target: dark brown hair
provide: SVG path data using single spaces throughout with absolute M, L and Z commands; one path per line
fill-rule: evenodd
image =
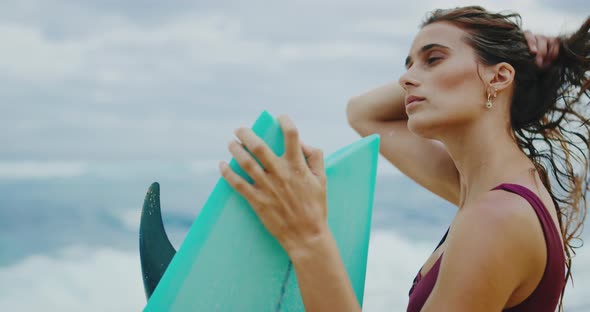
M 557 209 L 560 229 L 565 245 L 567 273 L 564 286 L 569 278 L 573 279 L 571 272 L 572 254 L 584 244 L 580 237 L 587 211 L 586 196 L 588 189 L 588 156 L 586 152 L 590 149 L 590 129 L 589 120 L 584 118 L 582 111 L 588 108 L 590 103 L 582 104 L 582 97 L 590 98 L 590 16 L 575 33 L 559 35 L 560 49 L 559 55 L 548 68 L 540 69 L 534 61 L 536 56 L 531 53 L 521 25 L 521 16 L 515 12 L 492 13 L 479 6 L 468 6 L 449 9 L 437 9 L 428 14 L 420 27 L 437 22 L 448 22 L 464 30 L 468 34 L 462 39 L 475 50 L 479 64 L 492 65 L 502 62 L 510 63 L 515 68 L 514 89 L 510 110 L 510 124 L 518 146 L 533 162 Z M 551 187 L 548 174 L 543 161 L 548 162 L 553 171 L 556 182 L 564 193 L 560 196 Z M 540 151 L 532 144 L 536 141 L 544 141 L 549 151 Z M 576 172 L 571 160 L 578 160 L 582 167 Z M 559 309 L 563 311 L 563 301 L 565 286 L 561 293 Z M 577 247 L 571 243 L 576 238 L 582 243 Z M 560 160 L 561 168 L 555 164 L 555 159 Z M 579 151 L 581 155 L 575 156 L 573 149 Z M 577 129 L 584 129 L 583 133 L 572 131 Z M 569 139 L 578 139 L 577 143 Z M 560 150 L 564 156 L 559 155 Z

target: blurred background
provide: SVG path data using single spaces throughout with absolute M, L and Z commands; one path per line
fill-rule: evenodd
M 347 124 L 345 109 L 349 98 L 381 84 L 396 80 L 404 71 L 403 63 L 420 22 L 429 10 L 475 4 L 465 1 L 366 1 L 328 0 L 279 2 L 263 1 L 136 1 L 0 1 L 0 311 L 140 311 L 145 304 L 138 251 L 138 231 L 140 211 L 147 188 L 154 180 L 161 183 L 164 221 L 174 245 L 178 247 L 218 179 L 217 161 L 231 159 L 226 147 L 236 127 L 250 126 L 264 109 L 275 115 L 286 113 L 294 119 L 305 142 L 330 153 L 360 138 Z M 457 208 L 425 190 L 380 158 L 367 271 L 364 311 L 405 311 L 412 280 L 446 230 Z M 504 0 L 476 2 L 489 10 L 512 10 L 521 14 L 524 28 L 549 36 L 576 30 L 590 11 L 588 1 Z M 590 248 L 582 247 L 574 260 L 574 288 L 570 282 L 565 297 L 566 311 L 590 311 Z

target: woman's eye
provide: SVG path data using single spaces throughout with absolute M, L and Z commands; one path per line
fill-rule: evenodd
M 439 59 L 441 59 L 441 57 L 430 57 L 432 58 L 428 58 L 427 61 L 428 64 L 432 64 L 434 62 Z

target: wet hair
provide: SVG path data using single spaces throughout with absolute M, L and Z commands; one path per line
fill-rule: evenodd
M 514 87 L 510 107 L 510 125 L 517 144 L 534 164 L 557 209 L 559 224 L 565 247 L 567 272 L 558 310 L 563 311 L 563 297 L 568 278 L 574 279 L 571 274 L 572 254 L 575 255 L 575 249 L 583 246 L 583 241 L 580 237 L 587 211 L 586 196 L 588 189 L 588 157 L 587 153 L 590 148 L 590 121 L 584 117 L 584 111 L 589 112 L 590 101 L 583 105 L 582 100 L 590 100 L 590 16 L 576 32 L 556 36 L 560 42 L 559 54 L 548 68 L 539 68 L 535 62 L 535 55 L 531 53 L 524 32 L 521 28 L 521 16 L 514 12 L 492 13 L 479 6 L 468 6 L 448 9 L 438 9 L 428 13 L 420 26 L 421 28 L 436 22 L 446 22 L 465 30 L 464 42 L 474 49 L 478 64 L 493 65 L 502 62 L 510 63 L 515 69 Z M 563 192 L 562 196 L 552 189 L 544 162 L 550 167 L 557 184 Z M 547 145 L 547 149 L 539 151 L 533 144 L 536 140 Z M 572 160 L 578 160 L 581 168 L 575 171 Z M 577 247 L 571 242 L 576 239 L 582 243 Z M 574 150 L 578 151 L 582 155 L 575 155 Z M 585 132 L 575 132 L 580 129 Z

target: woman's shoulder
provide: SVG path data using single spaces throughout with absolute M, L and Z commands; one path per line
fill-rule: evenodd
M 506 243 L 523 245 L 521 247 L 530 247 L 532 241 L 540 239 L 543 240 L 543 230 L 539 221 L 537 209 L 533 205 L 525 196 L 525 192 L 530 194 L 532 193 L 541 199 L 541 195 L 534 191 L 530 186 L 521 184 L 507 183 L 512 186 L 511 191 L 501 188 L 491 190 L 487 192 L 465 210 L 464 217 L 469 223 L 474 221 L 479 218 L 479 222 L 485 222 L 492 225 L 491 229 L 498 234 L 498 239 L 502 239 L 502 237 L 508 236 L 511 238 L 505 240 Z M 517 186 L 525 186 L 526 190 Z M 501 233 L 505 233 L 505 235 L 500 235 Z
M 532 246 L 530 241 L 534 236 L 527 227 L 531 223 L 529 216 L 524 211 L 522 202 L 499 192 L 491 191 L 481 197 L 477 200 L 467 204 L 457 213 L 448 235 L 437 281 L 436 294 L 442 297 L 468 293 L 476 298 L 484 298 L 492 302 L 506 302 L 512 293 L 531 278 L 531 274 L 537 271 L 531 270 L 531 260 L 536 258 L 536 247 Z
M 539 221 L 539 217 L 537 211 L 523 195 L 526 191 L 518 190 L 516 194 L 500 188 L 489 191 L 467 209 L 460 218 L 465 227 L 469 224 L 486 224 L 487 233 L 495 243 L 501 245 L 499 248 L 507 251 L 505 265 L 520 265 L 523 281 L 529 280 L 533 276 L 538 276 L 544 269 L 546 249 L 543 226 Z M 536 193 L 530 185 L 516 184 L 525 187 L 540 198 L 540 194 Z M 478 231 L 474 227 L 471 231 Z

